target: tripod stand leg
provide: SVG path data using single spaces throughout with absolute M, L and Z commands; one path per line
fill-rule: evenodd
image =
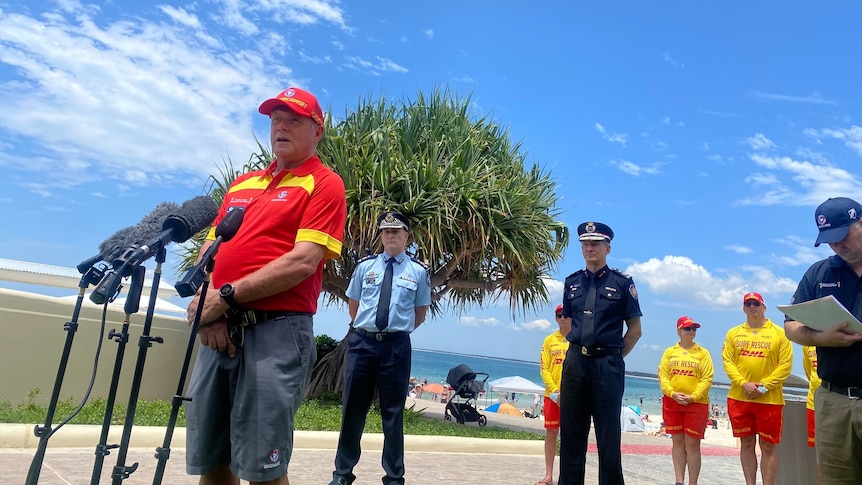
M 153 485 L 161 485 L 167 462 L 170 456 L 170 445 L 181 405 L 183 401 L 191 401 L 191 398 L 182 396 L 192 356 L 197 338 L 197 333 L 204 303 L 204 298 L 200 298 L 194 320 L 190 333 L 187 349 L 180 375 L 176 393 L 173 398 L 171 412 L 164 440 L 162 446 L 156 449 L 155 457 L 158 461 L 156 471 L 154 476 Z M 206 294 L 210 280 L 210 275 L 208 272 L 207 277 L 202 286 L 202 294 Z
M 52 424 L 58 401 L 75 334 L 78 327 L 78 320 L 87 284 L 85 275 L 81 280 L 79 292 L 71 321 L 64 323 L 64 329 L 67 333 L 54 386 L 47 410 L 44 426 L 36 426 L 33 433 L 40 439 L 36 452 L 31 462 L 25 484 L 34 485 L 38 482 L 49 438 L 53 434 Z

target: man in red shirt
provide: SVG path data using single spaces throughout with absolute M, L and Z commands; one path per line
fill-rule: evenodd
M 208 238 L 201 250 L 202 255 L 215 239 L 215 227 L 230 210 L 245 210 L 243 222 L 234 238 L 221 245 L 201 316 L 199 334 L 201 344 L 189 388 L 190 402 L 186 403 L 187 425 L 187 473 L 201 476 L 200 484 L 238 484 L 240 478 L 254 484 L 288 484 L 287 469 L 293 446 L 293 419 L 307 388 L 316 354 L 312 322 L 321 288 L 324 259 L 340 257 L 346 219 L 345 189 L 341 178 L 321 163 L 314 151 L 324 132 L 323 112 L 312 93 L 292 87 L 259 105 L 259 112 L 270 117 L 272 150 L 276 158 L 268 168 L 239 176 L 228 190 Z M 188 306 L 190 324 L 202 295 L 197 295 Z M 230 326 L 224 315 L 232 314 Z

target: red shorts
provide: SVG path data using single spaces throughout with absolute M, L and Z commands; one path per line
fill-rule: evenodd
M 755 435 L 759 435 L 762 441 L 776 444 L 780 443 L 783 423 L 783 405 L 767 404 L 735 400 L 728 397 L 728 415 L 731 424 L 733 436 L 741 438 Z
M 545 429 L 560 429 L 560 409 L 558 404 L 546 396 L 544 399 L 544 425 Z
M 698 439 L 703 439 L 707 423 L 709 412 L 709 408 L 708 404 L 702 403 L 693 403 L 686 405 L 681 405 L 668 396 L 663 396 L 662 403 L 662 418 L 664 422 L 666 433 L 670 435 L 684 433 Z
M 807 445 L 810 447 L 815 447 L 815 410 L 806 408 L 807 420 L 807 429 L 808 433 L 807 440 Z

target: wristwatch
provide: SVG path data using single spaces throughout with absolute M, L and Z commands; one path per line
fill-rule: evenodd
M 230 283 L 226 283 L 220 287 L 219 291 L 219 295 L 229 306 L 233 311 L 243 311 L 243 307 L 236 301 L 234 297 L 235 291 L 235 287 Z

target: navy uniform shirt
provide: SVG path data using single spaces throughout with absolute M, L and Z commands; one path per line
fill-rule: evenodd
M 430 306 L 430 277 L 425 265 L 403 253 L 394 258 L 392 286 L 389 316 L 389 324 L 384 332 L 412 332 L 415 327 L 415 307 Z M 354 271 L 347 292 L 349 298 L 359 301 L 359 306 L 354 323 L 355 328 L 373 332 L 378 332 L 375 322 L 384 274 L 389 256 L 384 252 L 361 260 Z
M 832 295 L 858 319 L 862 320 L 862 281 L 843 259 L 835 255 L 812 265 L 805 273 L 792 299 L 792 303 L 801 303 L 826 296 Z M 818 366 L 817 371 L 820 379 L 842 387 L 862 387 L 862 342 L 857 342 L 848 347 L 817 347 Z
M 580 270 L 568 276 L 565 281 L 563 305 L 563 316 L 572 318 L 572 327 L 567 339 L 576 344 L 580 345 L 583 316 L 590 280 L 593 279 L 596 286 L 596 300 L 594 310 L 594 330 L 595 340 L 594 347 L 607 347 L 620 348 L 624 346 L 622 338 L 624 320 L 642 316 L 633 279 L 628 275 L 616 269 L 611 269 L 606 266 L 596 273 L 592 273 L 586 269 Z

